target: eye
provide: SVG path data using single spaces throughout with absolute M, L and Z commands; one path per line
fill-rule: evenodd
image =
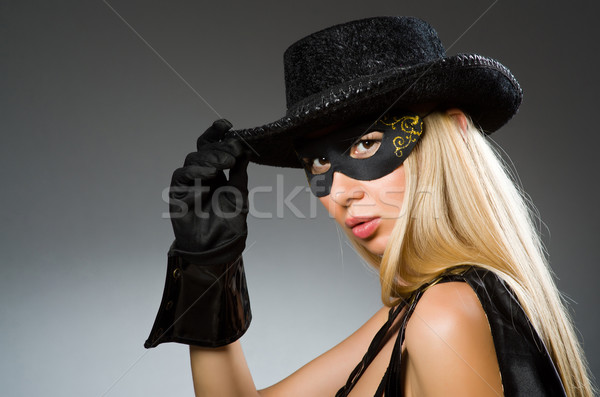
M 324 157 L 317 157 L 313 158 L 303 158 L 303 162 L 305 163 L 305 167 L 314 175 L 322 174 L 326 172 L 330 167 L 330 163 L 328 159 Z
M 368 158 L 375 154 L 380 146 L 382 141 L 383 133 L 379 132 L 372 132 L 362 137 L 353 145 L 350 152 L 350 156 L 354 158 L 363 159 Z

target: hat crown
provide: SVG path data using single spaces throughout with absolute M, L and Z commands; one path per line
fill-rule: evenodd
M 378 74 L 394 68 L 408 67 L 445 57 L 445 50 L 435 30 L 426 22 L 414 17 L 372 17 L 336 25 L 314 33 L 292 44 L 284 53 L 284 69 L 288 112 L 296 104 L 306 98 L 340 84 L 370 75 Z

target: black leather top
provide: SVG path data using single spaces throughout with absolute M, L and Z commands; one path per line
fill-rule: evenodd
M 548 352 L 510 288 L 493 272 L 479 267 L 466 266 L 459 274 L 444 274 L 421 287 L 402 303 L 390 309 L 388 321 L 375 336 L 366 354 L 351 374 L 346 385 L 339 390 L 335 397 L 347 396 L 365 370 L 383 346 L 384 337 L 403 308 L 408 307 L 400 319 L 400 327 L 388 368 L 374 396 L 402 396 L 401 371 L 401 348 L 407 323 L 424 291 L 433 284 L 454 281 L 467 282 L 476 293 L 488 318 L 496 351 L 505 396 L 566 396 L 560 377 Z

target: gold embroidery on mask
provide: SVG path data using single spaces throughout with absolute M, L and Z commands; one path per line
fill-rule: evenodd
M 406 149 L 411 143 L 415 143 L 422 133 L 422 119 L 417 115 L 412 116 L 405 116 L 398 118 L 393 115 L 392 120 L 390 123 L 388 115 L 378 121 L 379 122 L 389 127 L 393 130 L 397 130 L 397 124 L 398 124 L 403 135 L 398 135 L 392 140 L 395 148 L 395 155 L 398 157 L 403 157 L 403 149 Z

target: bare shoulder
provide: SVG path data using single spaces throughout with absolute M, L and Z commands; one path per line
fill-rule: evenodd
M 455 394 L 466 395 L 493 396 L 502 395 L 502 385 L 492 335 L 486 315 L 476 294 L 466 282 L 449 282 L 435 285 L 426 290 L 417 305 L 407 325 L 405 344 L 405 348 L 408 359 L 407 370 L 407 382 L 411 383 L 412 389 L 420 395 Z
M 407 330 L 424 331 L 424 327 L 428 328 L 432 327 L 437 331 L 446 333 L 447 332 L 466 331 L 472 329 L 476 325 L 476 330 L 489 332 L 489 328 L 487 324 L 487 318 L 476 294 L 470 286 L 465 282 L 448 282 L 435 285 L 427 289 L 418 303 L 413 314 L 416 319 L 420 319 L 423 321 L 410 321 Z

